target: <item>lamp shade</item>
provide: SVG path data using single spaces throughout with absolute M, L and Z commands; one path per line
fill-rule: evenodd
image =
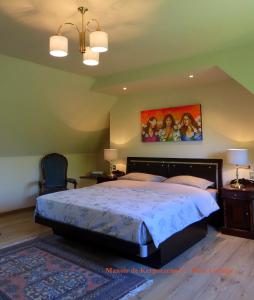
M 118 150 L 116 149 L 104 149 L 104 159 L 108 161 L 112 161 L 117 159 L 118 155 Z
M 68 55 L 68 40 L 66 37 L 59 35 L 55 35 L 50 37 L 49 46 L 49 51 L 50 55 L 57 57 L 64 57 Z
M 227 159 L 230 164 L 239 165 L 247 165 L 249 161 L 248 160 L 248 149 L 228 149 L 227 152 Z
M 86 51 L 87 52 L 83 53 L 83 64 L 90 66 L 95 66 L 99 64 L 99 53 L 94 53 L 96 52 L 91 51 L 90 47 L 86 47 Z
M 91 33 L 90 34 L 90 47 L 93 52 L 98 52 L 96 53 L 104 52 L 108 51 L 108 35 L 106 32 L 100 31 L 95 31 Z

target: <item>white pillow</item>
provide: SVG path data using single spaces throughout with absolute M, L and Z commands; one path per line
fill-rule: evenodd
M 170 183 L 181 184 L 196 187 L 205 190 L 209 187 L 214 185 L 214 182 L 209 181 L 205 179 L 197 177 L 185 175 L 181 175 L 183 176 L 175 176 L 167 179 L 162 183 Z
M 160 182 L 166 180 L 167 178 L 162 176 L 145 173 L 132 172 L 134 173 L 129 173 L 123 176 L 119 177 L 118 176 L 118 180 L 128 180 L 143 181 L 156 182 Z

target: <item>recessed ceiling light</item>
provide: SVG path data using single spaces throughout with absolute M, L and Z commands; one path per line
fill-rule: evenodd
M 194 76 L 195 75 L 191 74 L 187 77 L 192 78 L 194 78 Z
M 127 91 L 127 87 L 123 87 L 123 90 L 126 91 Z

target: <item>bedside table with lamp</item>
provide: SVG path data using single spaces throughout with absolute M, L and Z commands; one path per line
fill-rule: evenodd
M 79 177 L 82 179 L 89 179 L 96 180 L 98 185 L 99 182 L 100 183 L 108 181 L 112 181 L 117 180 L 118 177 L 125 175 L 125 173 L 116 169 L 116 165 L 113 164 L 113 163 L 118 157 L 118 150 L 116 149 L 104 149 L 104 160 L 108 161 L 110 164 L 109 172 L 105 174 L 103 171 L 94 171 L 87 175 L 81 176 Z
M 252 181 L 245 179 L 239 179 L 239 168 L 249 169 L 248 150 L 246 149 L 229 149 L 227 152 L 227 159 L 230 164 L 234 164 L 236 167 L 236 180 L 233 180 L 232 183 L 223 187 L 220 192 L 224 210 L 224 226 L 221 231 L 222 233 L 246 238 L 254 239 L 254 220 L 253 216 L 254 194 L 254 185 Z
M 110 165 L 110 169 L 108 174 L 102 176 L 97 178 L 97 183 L 100 183 L 108 181 L 112 181 L 117 180 L 118 177 L 123 175 L 126 173 L 116 170 L 116 165 L 112 163 L 117 160 L 118 156 L 118 150 L 116 149 L 112 149 L 112 148 L 110 149 L 104 149 L 104 160 L 108 161 Z
M 116 149 L 104 149 L 104 160 L 108 161 L 110 166 L 110 170 L 108 174 L 106 175 L 111 176 L 114 174 L 112 172 L 116 170 L 116 165 L 112 163 L 117 160 L 118 156 L 118 150 Z

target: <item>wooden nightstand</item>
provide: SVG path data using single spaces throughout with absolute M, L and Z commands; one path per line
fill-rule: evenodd
M 240 190 L 231 188 L 229 184 L 221 189 L 221 197 L 224 209 L 224 226 L 221 231 L 222 233 L 246 238 L 254 239 L 254 224 L 253 213 L 254 191 L 254 186 L 249 186 L 244 188 Z
M 105 176 L 97 177 L 97 184 L 100 183 L 104 182 L 117 180 L 117 179 L 116 175 L 115 177 L 109 176 L 103 175 Z

